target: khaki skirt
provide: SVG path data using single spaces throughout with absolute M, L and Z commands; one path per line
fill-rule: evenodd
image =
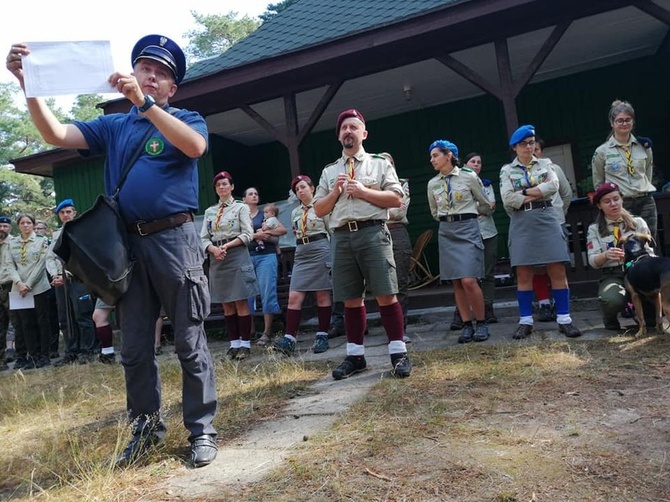
M 438 234 L 440 280 L 451 280 L 472 277 L 481 279 L 484 275 L 484 247 L 478 220 L 477 218 L 455 222 L 440 222 Z
M 330 243 L 328 239 L 324 239 L 300 245 L 296 247 L 293 267 L 291 275 L 290 291 L 295 291 L 306 292 L 313 291 L 332 290 L 331 267 L 331 258 Z
M 209 279 L 211 299 L 211 303 L 226 303 L 250 298 L 259 294 L 254 268 L 247 246 L 238 246 L 229 249 L 225 260 L 217 260 L 209 255 Z

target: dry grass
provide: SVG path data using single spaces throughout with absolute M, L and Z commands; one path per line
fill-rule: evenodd
M 181 405 L 181 370 L 175 357 L 161 360 L 161 376 L 163 387 L 163 415 L 168 427 L 166 446 L 149 461 L 135 469 L 113 470 L 113 460 L 124 447 L 130 435 L 125 412 L 125 390 L 122 367 L 97 364 L 12 373 L 7 371 L 0 375 L 0 434 L 3 450 L 0 460 L 0 499 L 89 500 L 138 500 L 151 494 L 162 478 L 181 465 L 186 455 L 186 432 L 182 426 Z M 317 365 L 301 364 L 285 360 L 276 360 L 253 366 L 219 362 L 217 366 L 217 383 L 220 405 L 216 420 L 216 426 L 220 436 L 230 440 L 243 433 L 257 421 L 272 418 L 286 401 L 323 375 L 325 368 Z
M 414 354 L 414 375 L 407 380 L 382 379 L 362 402 L 352 407 L 334 427 L 302 444 L 282 467 L 260 483 L 225 486 L 216 495 L 196 500 L 319 500 L 553 501 L 670 501 L 670 480 L 666 463 L 670 447 L 670 357 L 666 335 L 638 340 L 624 337 L 574 343 L 552 342 L 491 346 L 474 345 Z M 180 407 L 180 370 L 174 359 L 161 362 L 165 414 L 169 427 L 167 447 L 150 461 L 131 470 L 113 471 L 110 463 L 127 439 L 122 369 L 95 365 L 0 376 L 0 433 L 3 439 L 0 498 L 63 500 L 163 500 L 166 496 L 160 485 L 180 465 L 186 452 Z M 217 382 L 221 405 L 216 424 L 224 444 L 244 434 L 254 423 L 274 417 L 290 398 L 327 373 L 324 365 L 274 359 L 255 366 L 218 363 Z

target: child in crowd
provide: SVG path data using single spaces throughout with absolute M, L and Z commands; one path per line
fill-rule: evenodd
M 265 231 L 271 230 L 277 228 L 279 221 L 277 217 L 279 212 L 279 208 L 275 204 L 269 203 L 264 206 L 263 210 L 264 218 L 263 223 L 261 229 Z M 256 251 L 263 251 L 265 248 L 263 240 L 257 240 Z

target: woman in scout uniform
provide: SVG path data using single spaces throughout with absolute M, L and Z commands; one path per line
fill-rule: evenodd
M 219 203 L 208 208 L 205 212 L 201 232 L 201 238 L 204 250 L 213 258 L 209 260 L 209 276 L 211 301 L 222 303 L 231 346 L 227 352 L 229 359 L 242 360 L 250 355 L 250 340 L 252 329 L 252 320 L 247 299 L 258 294 L 254 269 L 247 246 L 252 240 L 253 230 L 248 206 L 240 201 L 236 201 L 232 195 L 234 184 L 232 176 L 227 171 L 221 171 L 214 177 L 213 184 L 215 191 L 219 198 Z
M 581 336 L 581 332 L 573 325 L 569 308 L 569 291 L 565 268 L 565 263 L 569 261 L 567 241 L 561 227 L 558 211 L 551 202 L 552 197 L 558 189 L 558 179 L 549 159 L 534 157 L 535 129 L 533 125 L 523 125 L 511 135 L 509 145 L 518 155 L 512 162 L 503 166 L 500 173 L 500 191 L 504 207 L 510 218 L 508 245 L 511 259 L 511 266 L 516 268 L 517 292 L 520 314 L 519 326 L 512 338 L 519 339 L 529 337 L 533 330 L 533 319 L 532 314 L 534 266 L 546 265 L 551 281 L 556 307 L 559 331 L 568 337 Z
M 621 246 L 621 239 L 634 232 L 649 233 L 648 226 L 642 218 L 632 216 L 623 206 L 623 200 L 619 187 L 615 184 L 608 181 L 599 186 L 592 199 L 593 204 L 599 209 L 595 222 L 589 226 L 587 234 L 588 263 L 594 268 L 600 269 L 602 274 L 599 284 L 598 296 L 601 304 L 605 329 L 617 331 L 621 329 L 617 316 L 620 311 L 625 307 L 627 300 L 627 295 L 624 285 L 624 252 Z
M 274 344 L 273 348 L 289 356 L 295 351 L 296 337 L 299 327 L 302 304 L 307 292 L 314 291 L 316 296 L 318 324 L 315 342 L 312 348 L 315 353 L 325 352 L 329 349 L 328 332 L 332 308 L 331 292 L 332 288 L 330 243 L 328 238 L 327 217 L 320 218 L 314 213 L 313 202 L 315 187 L 311 179 L 303 174 L 292 179 L 291 189 L 302 203 L 292 211 L 291 218 L 293 232 L 296 237 L 296 247 L 289 291 L 288 307 L 286 314 L 286 331 L 282 339 Z
M 605 181 L 615 183 L 620 189 L 624 206 L 631 214 L 642 217 L 646 222 L 653 238 L 656 239 L 657 227 L 657 210 L 655 202 L 651 194 L 657 190 L 652 184 L 653 170 L 653 154 L 649 138 L 636 138 L 632 133 L 635 123 L 635 111 L 629 102 L 616 100 L 612 104 L 609 113 L 609 121 L 612 128 L 612 132 L 607 141 L 597 148 L 592 159 L 592 172 L 593 184 L 596 189 Z
M 456 145 L 446 140 L 437 140 L 430 145 L 429 150 L 431 163 L 438 174 L 428 182 L 427 188 L 429 204 L 433 218 L 439 222 L 439 247 L 440 279 L 452 281 L 456 303 L 464 323 L 458 342 L 484 341 L 489 337 L 488 326 L 485 320 L 484 298 L 477 279 L 484 277 L 484 247 L 478 221 L 478 213 L 490 214 L 492 207 L 483 191 L 482 182 L 472 170 L 458 167 L 458 149 Z M 476 331 L 472 324 L 471 308 L 477 321 Z
M 3 267 L 7 266 L 13 283 L 12 293 L 17 293 L 22 297 L 32 296 L 34 300 L 34 307 L 10 311 L 10 318 L 16 333 L 16 346 L 17 358 L 14 369 L 31 369 L 50 365 L 50 351 L 51 337 L 49 285 L 46 269 L 46 253 L 49 245 L 47 237 L 37 235 L 34 231 L 35 220 L 32 215 L 22 214 L 16 219 L 21 235 L 8 238 L 9 253 L 3 253 Z

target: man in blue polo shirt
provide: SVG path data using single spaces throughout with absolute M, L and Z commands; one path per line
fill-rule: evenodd
M 88 122 L 60 123 L 41 98 L 26 98 L 32 120 L 45 141 L 55 146 L 82 150 L 84 154 L 106 154 L 105 185 L 108 194 L 115 189 L 126 164 L 139 151 L 119 195 L 121 214 L 128 227 L 130 251 L 136 260 L 129 290 L 117 305 L 121 322 L 122 340 L 121 361 L 125 370 L 128 414 L 133 426 L 133 436 L 116 464 L 122 466 L 130 464 L 164 439 L 166 429 L 160 415 L 161 395 L 158 366 L 154 353 L 154 329 L 162 304 L 174 327 L 175 347 L 183 372 L 183 421 L 190 434 L 190 461 L 196 468 L 211 463 L 217 454 L 216 437 L 213 421 L 217 405 L 213 363 L 207 345 L 203 322 L 209 311 L 210 300 L 207 280 L 202 267 L 204 256 L 193 221 L 193 214 L 198 208 L 197 160 L 207 151 L 208 133 L 204 119 L 198 113 L 170 108 L 167 101 L 174 95 L 186 69 L 184 53 L 175 42 L 164 36 L 148 35 L 137 42 L 132 51 L 133 74 L 115 72 L 108 79 L 110 86 L 120 92 L 134 105 L 128 113 L 104 115 Z M 24 88 L 22 58 L 31 52 L 25 44 L 14 44 L 7 57 L 6 66 Z

